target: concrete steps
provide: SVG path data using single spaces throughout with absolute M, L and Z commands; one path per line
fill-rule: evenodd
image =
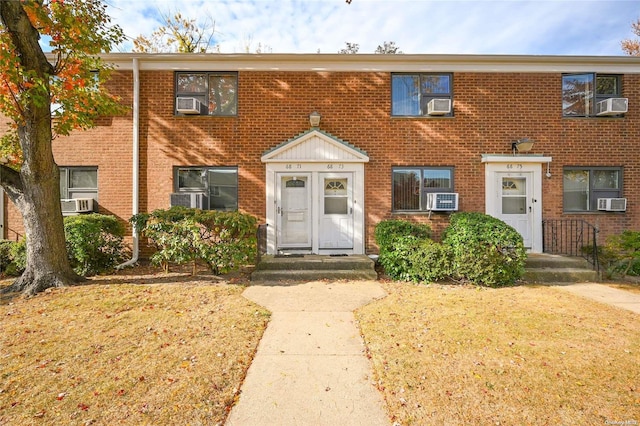
M 312 281 L 325 279 L 336 280 L 340 279 L 353 280 L 377 280 L 374 261 L 367 256 L 363 255 L 335 256 L 309 255 L 286 255 L 280 256 L 264 255 L 251 275 L 251 280 L 261 282 L 285 280 L 290 281 Z
M 569 257 L 557 255 L 543 254 L 529 254 L 525 263 L 525 273 L 522 280 L 533 283 L 584 282 L 595 282 L 599 281 L 598 274 L 586 260 L 579 257 Z

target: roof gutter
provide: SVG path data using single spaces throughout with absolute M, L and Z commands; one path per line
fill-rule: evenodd
M 140 96 L 139 59 L 134 56 L 132 65 L 133 73 L 133 133 L 132 138 L 133 144 L 132 151 L 132 161 L 133 165 L 132 170 L 132 215 L 137 215 L 139 212 L 139 124 Z M 132 231 L 132 258 L 116 267 L 116 269 L 121 269 L 125 267 L 131 266 L 137 263 L 139 255 L 139 231 L 134 223 Z

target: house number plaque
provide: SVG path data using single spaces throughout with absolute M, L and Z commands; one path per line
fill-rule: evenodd
M 521 170 L 523 169 L 523 165 L 521 164 L 507 164 L 506 167 L 509 170 Z

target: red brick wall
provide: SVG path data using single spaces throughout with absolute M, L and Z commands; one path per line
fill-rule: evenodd
M 394 215 L 391 211 L 391 167 L 404 165 L 455 167 L 455 190 L 460 193 L 460 209 L 467 211 L 485 211 L 484 165 L 480 154 L 511 154 L 511 142 L 526 136 L 537 141 L 532 152 L 553 157 L 551 178 L 543 178 L 543 218 L 578 217 L 599 225 L 603 236 L 626 229 L 638 229 L 640 222 L 640 146 L 640 75 L 628 75 L 623 78 L 623 96 L 629 98 L 630 112 L 623 118 L 563 118 L 561 107 L 561 73 L 454 73 L 454 118 L 395 118 L 390 115 L 390 73 L 322 72 L 239 72 L 238 115 L 234 117 L 174 117 L 174 74 L 170 71 L 142 71 L 141 76 L 140 156 L 141 166 L 141 211 L 169 207 L 169 195 L 173 190 L 173 166 L 184 165 L 239 166 L 239 208 L 265 220 L 265 166 L 259 160 L 264 151 L 308 129 L 308 114 L 316 109 L 322 116 L 321 129 L 366 151 L 371 161 L 365 165 L 366 185 L 367 251 L 376 251 L 372 230 L 381 219 L 403 217 L 431 224 L 438 235 L 447 223 L 447 214 Z M 127 220 L 131 214 L 131 171 L 132 119 L 130 114 L 106 120 L 98 128 L 54 141 L 56 161 L 61 165 L 97 165 L 99 169 L 99 199 L 101 210 Z M 562 214 L 562 165 L 583 166 L 624 166 L 624 196 L 629 199 L 627 213 Z M 123 72 L 116 75 L 111 87 L 123 96 L 126 106 L 132 103 L 132 73 Z M 10 207 L 8 221 L 10 229 L 21 229 L 15 213 Z

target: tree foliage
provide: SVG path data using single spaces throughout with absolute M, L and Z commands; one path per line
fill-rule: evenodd
M 66 0 L 36 1 L 12 2 L 22 7 L 27 20 L 21 25 L 30 26 L 29 34 L 17 34 L 2 23 L 0 29 L 0 112 L 12 120 L 10 131 L 4 135 L 0 143 L 0 156 L 8 158 L 13 165 L 20 167 L 23 147 L 19 145 L 17 128 L 26 124 L 27 116 L 33 106 L 54 105 L 52 128 L 54 135 L 68 135 L 75 129 L 92 128 L 97 117 L 123 112 L 118 98 L 104 90 L 104 84 L 110 76 L 113 67 L 103 62 L 98 56 L 101 52 L 109 52 L 112 46 L 124 40 L 124 34 L 118 26 L 111 25 L 105 6 L 99 1 Z M 25 63 L 23 51 L 27 45 L 17 46 L 14 37 L 31 38 L 29 49 L 33 49 L 44 72 L 38 72 L 35 67 Z M 51 50 L 50 60 L 46 57 L 39 45 L 35 46 L 42 35 L 48 39 Z
M 637 39 L 626 39 L 621 42 L 621 46 L 623 51 L 627 54 L 633 56 L 640 56 L 640 39 L 636 38 Z M 637 37 L 640 37 L 640 18 L 635 22 L 631 24 L 633 34 Z
M 218 50 L 215 44 L 215 22 L 212 17 L 208 16 L 200 21 L 188 18 L 178 12 L 172 15 L 160 13 L 163 23 L 148 37 L 141 35 L 133 40 L 134 48 L 134 52 L 159 53 L 163 52 L 186 53 L 204 53 Z
M 384 41 L 382 45 L 378 45 L 374 53 L 379 54 L 402 54 L 403 52 L 399 50 L 399 47 L 392 41 L 390 42 Z
M 338 53 L 341 54 L 354 54 L 358 53 L 360 47 L 358 43 L 355 43 L 345 42 L 345 48 L 339 50 Z

